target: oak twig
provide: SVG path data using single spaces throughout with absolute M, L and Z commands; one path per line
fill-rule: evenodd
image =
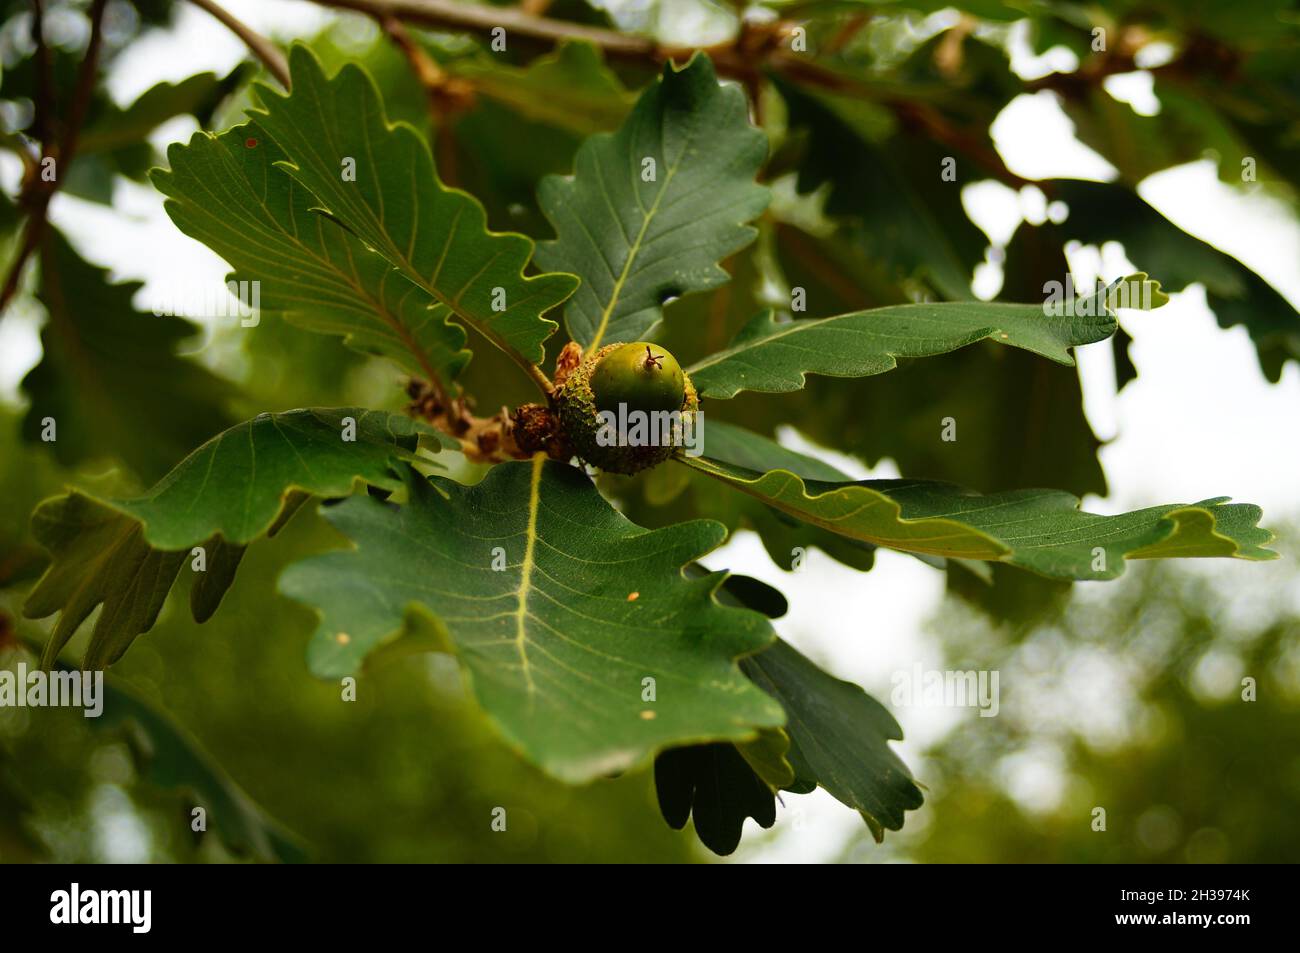
M 48 114 L 38 119 L 44 137 L 41 160 L 27 171 L 17 203 L 26 213 L 21 242 L 0 290 L 0 317 L 4 314 L 17 292 L 27 262 L 40 245 L 45 233 L 50 202 L 66 176 L 75 155 L 80 132 L 88 111 L 96 80 L 106 0 L 94 0 L 90 9 L 90 35 L 86 52 L 78 70 L 76 83 L 61 141 L 54 143 L 53 117 Z M 54 92 L 48 62 L 48 51 L 42 31 L 37 37 L 37 55 L 45 65 L 38 75 L 38 85 L 37 100 L 46 111 L 52 108 Z M 47 159 L 54 159 L 55 173 L 48 181 L 44 176 Z M 37 21 L 42 21 L 43 6 L 36 0 Z
M 213 0 L 189 0 L 196 6 L 210 14 L 241 39 L 253 54 L 259 59 L 286 90 L 290 88 L 290 75 L 286 59 L 279 49 L 270 41 L 244 23 Z

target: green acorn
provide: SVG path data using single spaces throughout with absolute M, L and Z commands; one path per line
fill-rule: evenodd
M 674 357 L 662 347 L 645 342 L 608 345 L 598 350 L 571 373 L 554 399 L 564 434 L 580 459 L 609 472 L 632 474 L 668 459 L 697 422 L 698 400 L 694 387 Z

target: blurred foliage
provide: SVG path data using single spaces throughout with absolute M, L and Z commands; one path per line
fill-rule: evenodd
M 1065 243 L 1121 242 L 1128 257 L 1174 290 L 1200 282 L 1221 325 L 1247 327 L 1268 380 L 1300 357 L 1300 319 L 1291 305 L 1243 263 L 1167 220 L 1135 191 L 1152 172 L 1209 157 L 1223 182 L 1295 205 L 1300 174 L 1300 13 L 1287 0 L 1112 0 L 1075 4 L 940 0 L 763 0 L 740 33 L 740 6 L 697 0 L 559 0 L 546 15 L 684 45 L 740 41 L 756 61 L 786 39 L 763 24 L 802 22 L 817 83 L 781 73 L 745 77 L 771 150 L 764 178 L 775 193 L 756 242 L 724 263 L 733 279 L 715 294 L 670 302 L 661 339 L 685 363 L 722 346 L 759 309 L 812 318 L 900 302 L 971 298 L 974 269 L 996 264 L 1005 301 L 1041 301 L 1044 282 L 1066 278 Z M 274 591 L 281 568 L 299 557 L 342 544 L 310 505 L 277 538 L 252 550 L 220 613 L 200 629 L 184 609 L 189 572 L 157 624 L 113 670 L 114 679 L 176 727 L 171 760 L 156 771 L 131 728 L 93 729 L 76 712 L 0 709 L 0 861 L 263 860 L 218 831 L 196 838 L 189 827 L 194 785 L 167 771 L 209 766 L 319 861 L 685 861 L 697 856 L 693 841 L 658 824 L 650 771 L 572 789 L 523 764 L 489 729 L 445 656 L 417 656 L 365 674 L 355 702 L 341 701 L 339 685 L 309 678 L 303 655 L 316 618 Z M 1297 856 L 1299 617 L 1272 592 L 1251 590 L 1262 614 L 1198 573 L 1144 566 L 1102 597 L 995 565 L 991 584 L 959 566 L 947 570 L 954 599 L 936 626 L 954 666 L 1003 670 L 1004 715 L 962 722 L 912 767 L 930 789 L 920 817 L 882 847 L 847 847 L 844 856 L 942 861 L 1260 861 Z M 133 492 L 230 419 L 314 404 L 402 408 L 404 380 L 394 366 L 267 316 L 255 330 L 217 319 L 198 354 L 164 352 L 156 360 L 193 369 L 173 390 L 155 388 L 107 343 L 86 356 L 60 319 L 37 261 L 5 323 L 33 318 L 47 345 L 30 380 L 107 418 L 57 455 L 21 429 L 28 396 L 5 393 L 0 411 L 0 664 L 16 664 L 15 637 L 39 644 L 49 627 L 20 620 L 22 600 L 48 560 L 25 527 L 36 503 L 70 485 L 108 494 Z M 861 381 L 813 378 L 801 393 L 708 402 L 708 415 L 770 435 L 794 431 L 870 466 L 892 459 L 904 475 L 949 480 L 989 492 L 1036 486 L 1103 494 L 1109 490 L 1075 370 L 985 343 Z M 311 44 L 328 69 L 359 60 L 375 78 L 390 114 L 430 138 L 441 178 L 481 199 L 492 228 L 552 238 L 535 196 L 544 175 L 568 174 L 585 135 L 615 127 L 658 64 L 520 37 L 502 53 L 466 33 L 409 31 L 444 79 L 433 97 L 413 79 L 409 61 L 367 17 L 342 13 Z M 255 99 L 251 63 L 222 76 L 205 73 L 118 103 L 99 85 L 88 104 L 86 138 L 63 187 L 71 196 L 105 204 L 160 159 L 154 138 L 178 116 L 220 131 Z M 774 562 L 789 569 L 795 548 L 813 546 L 862 571 L 872 567 L 874 549 L 796 522 L 684 469 L 659 468 L 632 479 L 602 477 L 601 488 L 645 527 L 701 516 L 758 530 Z M 1027 181 L 1005 167 L 989 125 L 1018 95 L 1053 95 L 1084 141 L 1117 168 L 1116 182 Z M 0 262 L 9 270 L 22 204 L 11 173 L 36 134 L 36 76 L 29 0 L 0 0 L 0 147 L 7 165 L 0 197 Z M 968 218 L 964 189 L 987 180 L 1067 205 L 1065 220 L 1022 222 L 999 248 Z M 88 33 L 84 0 L 46 0 L 55 102 L 71 100 Z M 93 257 L 70 259 L 77 278 L 63 296 L 81 320 L 149 321 Z M 505 354 L 480 346 L 460 381 L 486 414 L 536 396 Z M 134 40 L 171 22 L 168 0 L 115 0 L 109 4 L 100 68 L 110 75 Z M 1113 694 L 1053 709 L 1043 697 L 1069 673 L 1087 689 L 1094 662 Z M 1149 76 L 1160 110 L 1143 116 L 1107 91 L 1110 76 Z M 1257 703 L 1207 689 L 1215 674 L 1260 673 Z M 1075 66 L 1039 74 L 1011 68 L 1024 51 L 1072 55 Z M 1122 333 L 1114 340 L 1118 385 L 1135 376 Z M 1024 776 L 1061 780 L 1058 798 L 1038 799 Z M 1091 806 L 1108 808 L 1109 833 L 1089 830 Z M 962 439 L 941 441 L 941 421 L 955 416 Z M 492 831 L 493 808 L 506 808 L 507 831 Z M 203 414 L 180 412 L 197 391 Z
M 445 656 L 416 656 L 359 679 L 356 702 L 343 701 L 339 683 L 316 681 L 305 670 L 305 645 L 316 623 L 312 613 L 274 592 L 283 565 L 304 554 L 339 545 L 339 540 L 314 513 L 303 512 L 275 539 L 250 551 L 220 614 L 200 629 L 187 615 L 183 598 L 176 598 L 158 624 L 112 672 L 115 677 L 186 726 L 251 797 L 304 841 L 313 860 L 362 862 L 469 861 L 680 861 L 690 859 L 690 841 L 656 823 L 650 774 L 644 770 L 613 782 L 570 789 L 525 764 L 496 737 L 462 688 L 454 663 Z M 100 739 L 77 710 L 0 709 L 4 786 L 31 806 L 31 813 L 0 818 L 0 840 L 36 837 L 38 855 L 65 862 L 114 859 L 110 837 L 115 824 L 144 827 L 149 860 L 221 859 L 227 855 L 214 836 L 192 841 L 188 799 L 144 788 L 117 743 Z M 493 831 L 493 809 L 506 808 L 506 831 Z M 39 628 L 24 621 L 19 632 Z
M 909 859 L 928 862 L 1120 863 L 1124 862 L 1289 863 L 1300 853 L 1300 830 L 1295 811 L 1300 791 L 1300 605 L 1285 596 L 1300 582 L 1293 564 L 1274 563 L 1264 578 L 1237 577 L 1232 581 L 1169 565 L 1146 565 L 1105 592 L 1078 592 L 1061 616 L 1047 625 L 997 625 L 952 606 L 933 623 L 943 640 L 949 669 L 999 671 L 1001 704 L 996 718 L 961 711 L 951 731 L 927 751 L 919 775 L 929 787 L 924 817 L 893 846 Z M 1092 830 L 1095 807 L 1106 810 L 1106 831 Z M 1242 678 L 1254 678 L 1256 700 L 1243 700 Z M 845 856 L 870 857 L 875 847 L 868 845 Z

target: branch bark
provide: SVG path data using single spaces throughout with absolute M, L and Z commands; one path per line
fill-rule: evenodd
M 240 20 L 213 0 L 190 0 L 193 4 L 209 13 L 243 41 L 249 49 L 267 68 L 286 89 L 290 89 L 290 75 L 285 57 L 274 44 Z
M 313 0 L 317 5 L 364 14 L 383 22 L 394 20 L 427 28 L 461 31 L 487 35 L 502 27 L 508 37 L 517 35 L 550 45 L 566 40 L 583 40 L 597 45 L 612 59 L 658 65 L 669 60 L 686 60 L 696 48 L 661 46 L 650 38 L 533 15 L 520 8 L 490 6 L 444 0 Z M 810 85 L 844 94 L 880 101 L 879 91 L 849 76 L 793 51 L 789 42 L 791 24 L 781 21 L 757 24 L 745 23 L 733 41 L 701 49 L 709 55 L 719 73 L 754 88 L 765 73 L 776 74 L 794 83 Z M 937 141 L 965 151 L 974 148 L 974 159 L 992 175 L 1013 186 L 1023 185 L 1023 180 L 1009 172 L 994 153 L 952 127 L 933 111 L 921 109 L 906 101 L 887 100 L 882 103 L 895 111 L 904 122 L 919 128 Z
M 91 30 L 87 50 L 79 68 L 74 93 L 60 143 L 54 145 L 53 118 L 47 114 L 41 123 L 45 134 L 40 161 L 28 172 L 19 197 L 19 204 L 27 215 L 19 248 L 0 289 L 0 317 L 4 314 L 18 290 L 27 262 L 40 245 L 46 229 L 49 204 L 67 174 L 75 155 L 80 132 L 86 116 L 97 76 L 99 53 L 102 43 L 102 24 L 107 0 L 94 0 L 90 10 Z M 53 100 L 52 80 L 46 69 L 39 74 L 38 100 L 48 109 Z M 55 175 L 48 182 L 44 177 L 45 166 L 48 159 L 54 159 Z M 48 63 L 48 52 L 42 32 L 38 39 L 38 56 L 43 49 Z M 37 0 L 38 22 L 42 4 Z

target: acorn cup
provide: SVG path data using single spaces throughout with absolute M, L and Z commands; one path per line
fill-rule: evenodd
M 665 348 L 644 341 L 603 346 L 571 373 L 554 399 L 564 435 L 581 460 L 611 473 L 632 474 L 666 461 L 696 424 L 699 402 L 694 386 L 677 361 Z

